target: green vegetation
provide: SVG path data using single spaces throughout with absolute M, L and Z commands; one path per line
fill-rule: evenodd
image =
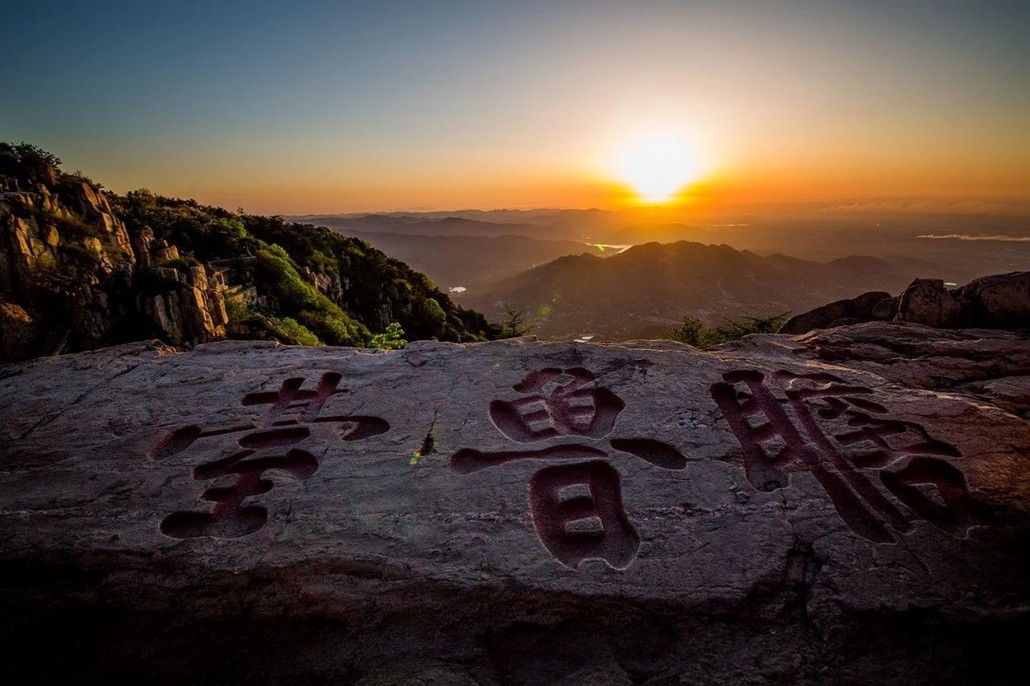
M 705 326 L 700 319 L 692 317 L 685 317 L 682 325 L 671 331 L 669 337 L 674 340 L 700 348 L 707 349 L 723 343 L 738 340 L 747 334 L 762 333 L 775 333 L 787 319 L 790 313 L 783 313 L 778 315 L 763 317 L 746 317 L 739 321 L 726 320 L 724 324 L 714 327 Z
M 269 315 L 264 315 L 266 330 L 274 335 L 279 340 L 285 343 L 312 346 L 320 346 L 324 345 L 317 336 L 297 321 L 289 317 L 277 317 Z
M 148 227 L 156 237 L 177 246 L 184 260 L 193 259 L 227 269 L 231 284 L 255 288 L 276 316 L 292 318 L 326 345 L 372 345 L 372 331 L 383 331 L 390 322 L 398 322 L 409 340 L 481 341 L 496 337 L 498 332 L 480 313 L 458 307 L 423 275 L 358 239 L 342 236 L 327 229 L 288 222 L 281 217 L 234 213 L 217 207 L 206 207 L 194 201 L 160 197 L 144 189 L 113 199 L 131 231 Z M 322 291 L 315 284 L 316 276 L 319 283 L 330 285 Z
M 290 257 L 280 245 L 270 245 L 258 251 L 254 274 L 256 283 L 265 285 L 267 290 L 274 294 L 282 312 L 300 322 L 323 341 L 332 345 L 365 345 L 372 336 L 367 328 L 355 320 L 308 282 L 302 279 Z
M 527 315 L 524 309 L 515 310 L 511 308 L 506 308 L 505 317 L 502 323 L 499 338 L 503 339 L 520 337 L 529 333 L 536 326 L 527 322 Z
M 286 344 L 297 345 L 320 346 L 325 345 L 314 333 L 291 317 L 279 316 L 257 305 L 246 305 L 238 288 L 225 294 L 225 305 L 231 329 L 238 333 L 238 337 L 243 338 L 257 337 L 274 339 Z
M 495 338 L 498 332 L 481 314 L 456 306 L 423 276 L 358 239 L 342 236 L 324 228 L 287 222 L 283 218 L 235 213 L 219 208 L 203 206 L 194 201 L 166 198 L 142 189 L 111 199 L 132 233 L 148 226 L 156 237 L 178 247 L 183 261 L 210 264 L 226 269 L 230 285 L 255 289 L 265 308 L 249 306 L 229 319 L 245 325 L 235 335 L 246 336 L 255 325 L 273 338 L 283 340 L 283 332 L 294 342 L 317 340 L 316 344 L 374 346 L 372 331 L 383 331 L 396 322 L 411 340 L 434 338 L 455 341 L 474 341 Z
M 59 168 L 62 161 L 56 156 L 33 145 L 22 142 L 16 145 L 8 143 L 0 142 L 0 176 L 17 179 L 22 190 L 31 190 L 30 186 L 37 183 L 53 184 L 58 181 L 60 174 Z
M 370 342 L 369 347 L 387 350 L 398 350 L 403 348 L 408 343 L 404 338 L 404 332 L 400 324 L 394 322 L 389 324 L 384 332 L 373 336 Z
M 156 275 L 154 266 L 182 270 L 206 266 L 214 288 L 223 288 L 229 320 L 228 335 L 235 338 L 275 339 L 289 344 L 370 346 L 398 350 L 409 340 L 479 341 L 495 338 L 500 331 L 480 314 L 457 306 L 424 276 L 361 241 L 323 228 L 289 222 L 280 217 L 251 215 L 203 205 L 195 201 L 164 197 L 142 188 L 121 196 L 106 190 L 80 172 L 63 173 L 59 158 L 31 144 L 0 143 L 0 189 L 50 196 L 46 202 L 17 202 L 10 205 L 18 218 L 32 221 L 53 249 L 40 255 L 32 274 L 17 274 L 17 303 L 52 328 L 75 328 L 82 302 L 111 304 L 88 321 L 101 322 L 87 335 L 73 334 L 73 347 L 88 347 L 155 335 L 148 313 L 138 311 L 137 294 L 161 295 L 181 287 L 182 282 Z M 112 231 L 106 206 L 124 224 L 127 235 Z M 149 262 L 159 255 L 173 255 L 176 248 L 179 257 Z M 149 255 L 139 253 L 149 244 Z
M 185 271 L 195 266 L 199 266 L 200 262 L 191 256 L 185 256 L 187 257 L 182 257 L 163 260 L 155 264 L 156 267 L 167 267 Z

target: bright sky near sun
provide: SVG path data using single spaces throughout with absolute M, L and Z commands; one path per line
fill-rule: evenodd
M 458 1 L 108 2 L 39 2 L 10 3 L 3 11 L 4 84 L 0 110 L 0 140 L 33 142 L 119 192 L 139 187 L 253 212 L 302 213 L 424 208 L 565 206 L 617 207 L 678 197 L 713 202 L 821 201 L 892 197 L 1023 197 L 1030 193 L 1030 6 L 1025 0 L 853 0 L 624 2 L 588 1 Z

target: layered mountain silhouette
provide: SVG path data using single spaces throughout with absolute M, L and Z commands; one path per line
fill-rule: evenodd
M 664 335 L 687 315 L 715 324 L 723 319 L 804 311 L 836 298 L 853 296 L 869 290 L 897 291 L 905 287 L 915 275 L 935 273 L 934 264 L 908 258 L 890 260 L 856 256 L 820 263 L 779 254 L 764 256 L 726 246 L 683 241 L 669 244 L 647 243 L 605 259 L 586 254 L 563 257 L 497 283 L 480 291 L 470 291 L 462 302 L 497 318 L 509 309 L 524 310 L 535 319 L 537 335 L 560 337 L 590 334 L 614 340 Z
M 437 216 L 433 214 L 366 214 L 364 215 L 317 215 L 310 217 L 302 217 L 306 222 L 330 228 L 349 235 L 369 232 L 427 236 L 497 236 L 511 234 L 546 237 L 551 232 L 544 226 L 536 224 L 518 222 L 510 223 L 500 223 L 459 216 Z
M 613 214 L 596 210 L 468 211 L 453 213 L 408 213 L 307 217 L 311 224 L 233 212 L 139 190 L 118 196 L 82 175 L 61 172 L 58 158 L 33 146 L 0 144 L 0 359 L 8 360 L 150 338 L 182 347 L 226 337 L 272 339 L 291 344 L 379 346 L 390 327 L 398 324 L 407 340 L 478 341 L 521 332 L 525 326 L 506 326 L 506 318 L 520 311 L 541 338 L 593 335 L 610 341 L 665 336 L 687 316 L 715 325 L 725 320 L 800 312 L 870 291 L 899 292 L 915 277 L 940 279 L 943 289 L 967 274 L 1023 269 L 1030 250 L 1021 218 L 1001 218 L 987 225 L 971 216 L 869 226 L 868 218 L 858 217 L 836 232 L 823 223 L 757 228 L 742 222 L 696 228 L 692 235 L 702 242 L 648 243 L 604 248 L 614 238 L 670 237 L 691 227 L 676 225 L 630 228 Z M 800 259 L 768 249 L 789 242 L 789 252 L 825 254 L 833 240 L 839 256 L 868 249 L 876 256 Z M 886 256 L 897 246 L 933 261 Z M 712 245 L 723 234 L 736 245 Z M 763 247 L 743 249 L 744 238 Z
M 427 236 L 410 234 L 340 231 L 341 234 L 357 237 L 394 258 L 425 274 L 440 288 L 461 287 L 474 287 L 516 275 L 527 268 L 545 263 L 566 255 L 577 254 L 592 249 L 588 244 L 565 240 L 543 240 L 520 235 L 431 235 Z

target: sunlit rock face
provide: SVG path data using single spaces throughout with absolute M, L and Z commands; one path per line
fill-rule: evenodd
M 155 238 L 147 226 L 132 236 L 103 193 L 86 182 L 67 182 L 52 190 L 40 182 L 33 192 L 4 193 L 0 198 L 0 361 L 20 360 L 43 354 L 102 346 L 125 338 L 134 330 L 137 336 L 154 334 L 173 344 L 190 344 L 225 337 L 227 321 L 222 284 L 212 281 L 205 267 L 166 266 L 180 257 L 177 248 Z
M 876 322 L 798 337 L 758 335 L 709 354 L 665 341 L 610 345 L 510 341 L 475 345 L 419 343 L 394 353 L 222 341 L 181 353 L 141 344 L 0 367 L 0 561 L 2 673 L 12 679 L 147 677 L 147 681 L 400 683 L 477 684 L 600 683 L 999 683 L 1024 670 L 1018 639 L 1027 629 L 1030 456 L 1029 340 L 1015 333 L 983 330 L 945 332 Z M 41 661 L 34 656 L 68 645 L 67 659 Z

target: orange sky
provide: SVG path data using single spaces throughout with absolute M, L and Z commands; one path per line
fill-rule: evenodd
M 757 3 L 740 0 L 630 3 L 598 0 L 588 2 L 304 3 L 286 13 L 264 4 L 245 14 L 193 0 L 169 8 L 112 1 L 99 8 L 70 7 L 63 23 L 48 22 L 45 10 L 29 2 L 11 9 L 4 21 L 12 27 L 7 92 L 0 113 L 5 139 L 39 144 L 118 192 L 139 188 L 251 212 L 293 214 L 392 210 L 518 207 L 628 207 L 627 172 L 616 163 L 628 142 L 648 134 L 677 137 L 698 160 L 696 176 L 683 180 L 688 207 L 732 209 L 750 203 L 841 202 L 904 198 L 946 202 L 991 198 L 1026 200 L 1030 197 L 1030 3 L 897 0 L 893 2 L 790 0 Z M 33 50 L 44 27 L 50 51 Z

